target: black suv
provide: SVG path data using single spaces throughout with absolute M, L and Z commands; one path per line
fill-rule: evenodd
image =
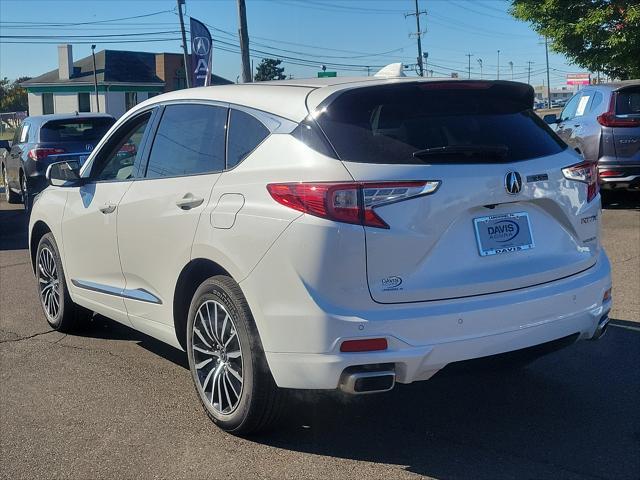
M 25 210 L 29 210 L 33 197 L 47 186 L 45 175 L 46 169 L 51 163 L 64 160 L 76 161 L 82 164 L 102 137 L 116 121 L 112 116 L 105 114 L 54 114 L 27 117 L 16 131 L 10 150 L 0 157 L 0 173 L 2 177 L 6 200 L 10 203 L 24 202 Z

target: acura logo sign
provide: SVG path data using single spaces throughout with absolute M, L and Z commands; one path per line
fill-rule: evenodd
M 518 194 L 522 188 L 522 180 L 521 176 L 518 172 L 513 171 L 506 173 L 505 180 L 505 188 L 507 192 L 512 195 Z
M 192 43 L 193 47 L 193 51 L 196 55 L 201 56 L 205 56 L 209 54 L 210 46 L 210 40 L 205 37 L 199 36 L 194 38 Z

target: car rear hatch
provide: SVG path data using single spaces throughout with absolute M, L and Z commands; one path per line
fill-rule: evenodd
M 578 165 L 582 159 L 563 143 L 532 110 L 533 92 L 529 86 L 510 82 L 443 81 L 439 82 L 408 82 L 349 89 L 319 106 L 316 120 L 355 181 L 364 183 L 364 202 L 375 201 L 374 212 L 388 228 L 365 227 L 368 287 L 374 300 L 384 304 L 456 298 L 510 290 L 548 282 L 575 274 L 594 265 L 599 247 L 596 195 L 595 167 Z M 408 181 L 437 183 L 437 188 L 421 189 Z
M 77 117 L 75 118 L 50 120 L 41 126 L 39 136 L 39 142 L 32 155 L 37 155 L 41 160 L 45 159 L 51 163 L 57 161 L 78 161 L 81 165 L 87 159 L 95 146 L 116 121 L 110 117 Z

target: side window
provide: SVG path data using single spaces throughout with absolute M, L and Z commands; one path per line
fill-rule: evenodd
M 20 136 L 19 143 L 26 143 L 28 139 L 29 129 L 29 124 L 25 123 L 22 127 Z
M 582 96 L 580 92 L 571 98 L 562 111 L 560 117 L 560 121 L 565 121 L 574 118 L 577 110 L 580 99 Z
M 227 116 L 227 109 L 222 107 L 193 104 L 168 105 L 164 111 L 153 144 L 149 158 L 146 174 L 147 178 L 167 177 L 198 174 L 210 172 L 218 172 L 224 170 L 225 146 L 225 131 Z
M 576 110 L 575 117 L 583 116 L 587 112 L 587 108 L 593 96 L 593 91 L 583 91 L 578 103 Z
M 593 98 L 590 108 L 589 112 L 595 112 L 599 110 L 603 100 L 603 96 L 601 92 L 595 92 Z
M 96 181 L 126 180 L 134 177 L 134 166 L 136 160 L 141 153 L 141 146 L 145 131 L 149 123 L 151 116 L 151 112 L 147 112 L 124 125 L 112 136 L 110 141 L 105 147 L 105 156 L 98 158 L 92 169 L 91 178 Z
M 227 150 L 227 168 L 232 168 L 238 164 L 252 152 L 270 133 L 269 131 L 261 122 L 251 115 L 239 110 L 231 109 L 230 114 L 229 128 Z

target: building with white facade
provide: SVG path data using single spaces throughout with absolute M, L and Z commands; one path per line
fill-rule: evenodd
M 155 53 L 109 50 L 96 51 L 97 103 L 95 94 L 93 59 L 89 56 L 73 62 L 72 45 L 59 45 L 58 50 L 59 68 L 22 83 L 28 93 L 29 116 L 56 113 L 91 112 L 106 112 L 117 118 L 138 103 L 154 95 L 186 87 L 182 54 L 168 53 Z M 233 83 L 223 78 L 212 74 L 212 85 Z

